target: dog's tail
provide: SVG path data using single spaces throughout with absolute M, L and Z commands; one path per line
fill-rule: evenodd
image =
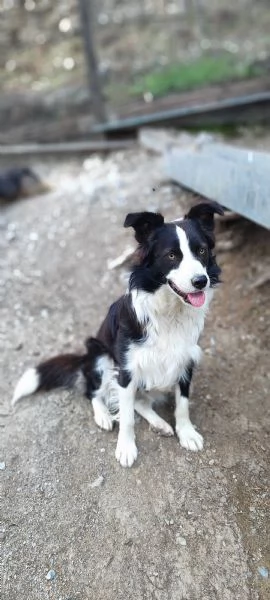
M 13 395 L 12 407 L 22 398 L 41 390 L 48 391 L 59 387 L 68 388 L 73 388 L 81 372 L 87 381 L 87 385 L 89 385 L 89 379 L 95 378 L 95 367 L 97 359 L 104 354 L 108 353 L 104 345 L 98 340 L 94 338 L 89 338 L 86 342 L 87 353 L 82 355 L 76 354 L 65 354 L 56 356 L 46 361 L 41 363 L 36 367 L 27 369 L 18 382 Z

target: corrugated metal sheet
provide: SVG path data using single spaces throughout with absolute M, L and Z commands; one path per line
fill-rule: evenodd
M 220 144 L 211 143 L 203 145 L 199 148 L 184 150 L 173 148 L 165 153 L 165 167 L 167 175 L 182 186 L 213 200 L 217 201 L 222 205 L 269 229 L 270 229 L 270 155 L 250 150 L 244 150 Z

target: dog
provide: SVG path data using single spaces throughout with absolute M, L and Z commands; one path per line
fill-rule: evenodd
M 33 170 L 27 167 L 16 167 L 0 172 L 0 203 L 6 204 L 14 201 L 20 198 L 28 197 L 49 191 L 49 186 L 41 181 L 38 175 L 33 172 Z
M 198 342 L 204 327 L 205 318 L 216 286 L 220 280 L 220 270 L 214 254 L 214 213 L 222 215 L 224 210 L 215 202 L 202 202 L 192 207 L 184 217 L 175 221 L 166 223 L 161 213 L 147 212 L 129 213 L 125 220 L 124 227 L 133 227 L 138 244 L 130 274 L 127 292 L 112 304 L 95 338 L 91 337 L 86 342 L 86 353 L 82 356 L 75 354 L 60 355 L 26 371 L 18 383 L 13 398 L 13 405 L 22 397 L 40 390 L 48 390 L 58 387 L 73 387 L 80 372 L 84 376 L 86 397 L 91 400 L 96 424 L 104 430 L 112 430 L 114 421 L 119 420 L 119 432 L 115 455 L 122 467 L 131 467 L 137 457 L 134 426 L 134 410 L 148 422 L 152 428 L 167 436 L 174 435 L 172 427 L 156 413 L 152 406 L 156 392 L 166 393 L 174 388 L 175 400 L 175 430 L 182 447 L 192 451 L 203 450 L 203 438 L 190 421 L 189 414 L 189 392 L 194 367 L 200 360 L 201 352 Z

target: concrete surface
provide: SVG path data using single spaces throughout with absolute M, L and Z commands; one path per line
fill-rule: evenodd
M 202 341 L 205 355 L 194 382 L 192 417 L 205 439 L 205 450 L 197 455 L 184 451 L 175 439 L 158 437 L 142 420 L 136 422 L 140 458 L 133 469 L 123 470 L 114 459 L 117 431 L 106 433 L 98 430 L 94 423 L 90 404 L 78 394 L 60 391 L 23 400 L 14 415 L 9 407 L 14 385 L 25 368 L 54 353 L 82 348 L 84 338 L 96 331 L 108 305 L 125 288 L 122 271 L 107 271 L 107 261 L 116 257 L 131 243 L 131 233 L 121 228 L 125 214 L 131 210 L 160 208 L 168 218 L 180 216 L 189 198 L 172 185 L 162 183 L 160 159 L 136 150 L 104 158 L 92 157 L 84 162 L 38 165 L 41 174 L 48 176 L 56 190 L 46 196 L 18 202 L 1 214 L 1 398 L 0 414 L 1 435 L 0 476 L 3 490 L 1 535 L 3 551 L 2 599 L 7 600 L 153 600 L 266 600 L 269 596 L 269 551 L 267 531 L 269 463 L 267 429 L 269 417 L 269 289 L 266 284 L 256 288 L 251 287 L 268 262 L 269 234 L 255 225 L 239 222 L 233 228 L 233 236 L 240 239 L 237 249 L 220 255 L 224 282 L 216 296 Z M 228 235 L 223 227 L 219 236 Z

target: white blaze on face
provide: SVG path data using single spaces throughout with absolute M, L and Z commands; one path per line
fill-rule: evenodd
M 169 279 L 174 282 L 177 287 L 184 293 L 188 293 L 196 291 L 192 283 L 192 279 L 196 276 L 201 275 L 205 275 L 208 281 L 207 288 L 209 287 L 209 278 L 206 269 L 202 263 L 192 254 L 185 231 L 180 227 L 176 226 L 176 233 L 179 239 L 179 244 L 183 257 L 178 268 L 171 270 L 167 277 Z

